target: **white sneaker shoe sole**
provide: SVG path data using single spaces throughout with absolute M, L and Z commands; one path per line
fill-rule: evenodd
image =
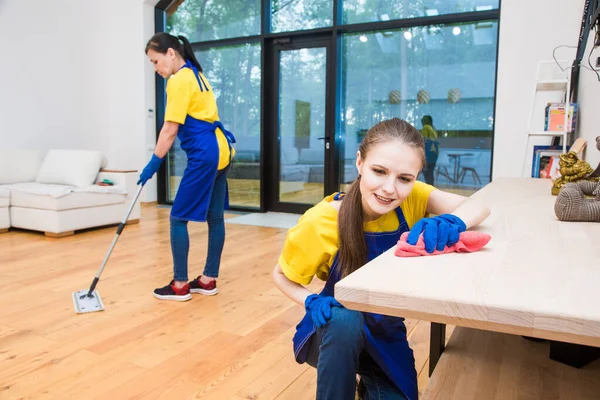
M 216 295 L 218 292 L 218 288 L 215 288 L 211 290 L 199 289 L 190 289 L 191 294 L 192 293 L 201 294 L 209 296 Z
M 191 293 L 182 296 L 180 295 L 161 295 L 154 293 L 153 294 L 155 298 L 162 300 L 183 301 L 187 301 L 192 299 L 192 297 Z

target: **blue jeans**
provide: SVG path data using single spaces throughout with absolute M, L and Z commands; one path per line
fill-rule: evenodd
M 335 306 L 332 310 L 332 317 L 324 328 L 318 328 L 316 334 L 310 339 L 307 363 L 312 366 L 317 368 L 317 400 L 354 400 L 356 391 L 356 374 L 361 375 L 361 395 L 364 400 L 382 399 L 397 400 L 406 400 L 406 398 L 375 362 L 365 349 L 364 319 L 361 312 Z
M 425 182 L 430 185 L 434 185 L 434 174 L 436 163 L 427 163 L 425 169 L 424 168 L 423 173 L 425 180 Z
M 225 199 L 227 188 L 227 183 L 226 179 L 229 166 L 217 172 L 207 214 L 208 234 L 208 246 L 207 257 L 203 275 L 208 277 L 217 278 L 219 272 L 222 252 L 225 240 L 224 209 Z M 188 221 L 171 216 L 170 221 L 170 231 L 174 268 L 174 280 L 179 281 L 188 281 L 188 265 L 189 243 L 189 236 L 187 227 Z

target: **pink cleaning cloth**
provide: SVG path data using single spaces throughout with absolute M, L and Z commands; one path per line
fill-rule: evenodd
M 490 241 L 491 237 L 490 235 L 482 232 L 470 231 L 466 231 L 461 233 L 460 234 L 459 241 L 452 246 L 448 246 L 442 251 L 434 250 L 434 253 L 428 253 L 425 249 L 423 235 L 421 234 L 416 245 L 411 245 L 406 242 L 408 234 L 408 231 L 402 234 L 396 246 L 395 255 L 399 257 L 407 257 L 426 256 L 443 254 L 456 252 L 463 253 L 475 252 L 481 249 Z

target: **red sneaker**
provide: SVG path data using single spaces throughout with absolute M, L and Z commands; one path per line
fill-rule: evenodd
M 162 288 L 155 289 L 153 293 L 156 298 L 163 300 L 186 301 L 190 300 L 192 297 L 190 291 L 190 285 L 186 284 L 182 287 L 178 289 L 174 285 L 174 281 L 172 280 L 169 285 Z
M 198 276 L 197 278 L 189 282 L 190 292 L 193 293 L 197 293 L 205 295 L 214 295 L 218 293 L 218 290 L 216 286 L 216 279 L 207 284 L 202 283 L 200 280 L 201 276 Z

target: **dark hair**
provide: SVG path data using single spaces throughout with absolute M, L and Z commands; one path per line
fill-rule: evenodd
M 190 43 L 185 36 L 174 36 L 164 32 L 161 32 L 154 35 L 148 42 L 145 49 L 146 55 L 150 49 L 162 54 L 166 54 L 169 48 L 171 48 L 175 51 L 185 60 L 189 60 L 197 68 L 199 72 L 204 72 L 200 64 L 196 58 Z
M 361 175 L 352 183 L 341 204 L 338 219 L 339 240 L 338 261 L 341 268 L 341 277 L 345 277 L 359 268 L 366 263 L 368 258 L 367 247 L 364 236 L 363 223 L 364 223 L 363 214 L 362 198 L 360 190 Z M 418 151 L 421 156 L 421 169 L 425 162 L 424 140 L 419 131 L 406 121 L 396 118 L 379 122 L 369 130 L 359 147 L 360 156 L 362 160 L 366 159 L 369 152 L 373 145 L 392 140 L 400 140 Z
M 429 115 L 424 115 L 421 120 L 423 125 L 433 125 L 432 117 Z

